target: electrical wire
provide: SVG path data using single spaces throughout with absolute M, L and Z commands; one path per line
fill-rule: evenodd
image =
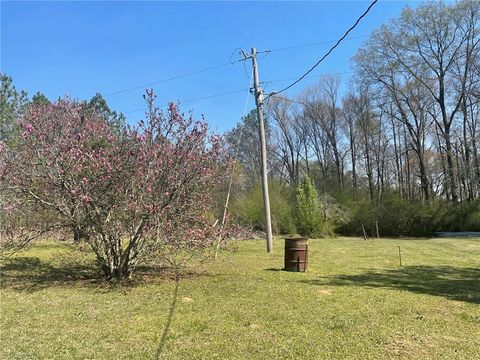
M 287 47 L 277 48 L 271 49 L 270 52 L 284 51 L 287 50 L 302 48 L 328 44 L 337 42 L 337 40 L 327 40 L 325 41 L 317 42 L 291 46 Z M 351 40 L 365 38 L 369 37 L 369 35 L 360 35 L 358 36 L 345 38 L 344 40 Z
M 245 89 L 233 90 L 201 97 L 187 99 L 178 101 L 179 104 L 183 104 L 216 97 L 238 93 L 251 89 Z M 354 71 L 349 71 L 347 72 L 330 73 L 326 73 L 315 75 L 308 76 L 304 78 L 315 78 L 323 76 L 332 75 L 339 75 L 350 74 Z M 260 82 L 260 84 L 266 85 L 267 84 L 280 82 L 291 81 L 297 78 L 287 78 L 285 79 L 280 79 Z M 137 109 L 125 112 L 123 112 L 124 115 L 144 111 L 146 111 L 145 107 L 140 109 Z
M 187 99 L 178 101 L 179 104 L 183 104 L 211 98 L 218 97 L 231 94 L 243 92 L 248 90 L 249 92 L 250 88 L 245 89 L 244 87 L 244 89 L 234 90 L 224 92 L 216 94 L 209 95 L 201 97 Z M 147 111 L 145 110 L 147 109 L 143 108 L 142 109 L 138 109 L 125 112 L 123 112 L 123 114 L 127 114 L 134 113 L 142 111 Z
M 324 56 L 306 72 L 292 83 L 280 90 L 270 94 L 263 100 L 265 100 L 274 95 L 285 91 L 292 87 L 304 79 L 336 48 L 359 23 L 379 0 L 374 0 L 366 10 L 344 34 L 341 38 L 336 41 L 335 43 Z M 244 61 L 247 59 L 242 59 L 231 61 L 233 54 L 239 49 L 235 49 L 230 57 L 230 61 L 226 63 L 213 66 L 192 72 L 179 75 L 169 78 L 146 84 L 118 91 L 106 94 L 103 96 L 111 96 L 135 90 L 149 86 L 182 78 L 209 71 Z M 196 98 L 179 101 L 180 104 L 222 96 L 235 93 L 242 92 L 250 89 L 241 89 Z M 273 49 L 265 51 L 267 57 L 272 52 L 280 51 L 304 47 L 319 45 L 334 42 L 332 41 L 323 41 L 325 42 L 320 42 L 293 46 Z M 263 82 L 264 83 L 272 83 L 276 82 L 289 81 L 293 79 L 282 79 Z M 137 113 L 135 112 L 145 111 L 145 109 L 138 109 L 125 112 L 123 114 Z M 365 37 L 365 36 L 349 37 L 348 39 L 353 39 Z M 334 74 L 347 74 L 352 72 L 345 72 L 343 73 L 331 73 Z M 323 76 L 321 75 L 314 75 L 310 77 Z
M 209 67 L 195 71 L 175 76 L 157 81 L 137 86 L 126 89 L 121 90 L 105 94 L 104 97 L 112 96 L 144 88 L 154 85 L 167 82 L 178 79 L 198 74 L 206 72 L 231 65 L 233 65 L 243 60 L 235 60 L 237 61 L 229 62 Z
M 236 93 L 243 92 L 250 89 L 250 88 L 245 89 L 244 87 L 244 89 L 228 91 L 222 93 L 209 95 L 201 97 L 194 98 L 188 99 L 181 101 L 179 101 L 181 105 L 182 104 L 192 102 L 200 100 L 209 99 L 209 98 L 218 97 L 222 96 Z
M 271 98 L 275 98 L 286 101 L 292 103 L 298 104 L 303 106 L 306 107 L 312 107 L 307 103 L 291 99 L 286 97 L 280 96 L 274 94 L 274 95 L 271 96 Z
M 345 72 L 341 72 L 325 73 L 308 76 L 305 77 L 305 79 L 322 77 L 322 76 L 337 75 L 345 75 L 354 73 L 354 71 L 349 71 Z M 283 79 L 271 80 L 261 81 L 260 84 L 266 84 L 282 82 L 295 80 L 298 78 L 296 77 L 294 78 L 289 78 Z
M 232 52 L 229 59 L 229 62 L 209 67 L 195 71 L 178 75 L 168 78 L 136 86 L 129 88 L 108 93 L 103 95 L 105 97 L 113 96 L 132 91 L 145 88 L 149 86 L 155 85 L 202 73 L 210 71 L 230 65 L 233 65 L 239 62 L 243 62 L 247 59 L 240 59 L 232 61 L 232 57 L 237 50 L 241 50 L 239 47 Z M 261 58 L 267 57 L 271 52 L 283 51 L 293 49 L 315 46 L 335 42 L 335 40 L 326 41 L 292 46 L 287 47 L 277 48 L 270 50 L 264 51 L 265 55 Z M 367 35 L 360 36 L 347 38 L 347 40 L 368 37 Z
M 355 22 L 344 34 L 315 64 L 306 72 L 296 80 L 294 82 L 280 90 L 268 95 L 265 100 L 273 94 L 277 94 L 285 91 L 289 89 L 298 83 L 302 80 L 309 74 L 326 58 L 330 55 L 333 51 L 347 36 L 359 23 L 368 13 L 371 9 L 379 0 L 374 0 L 359 18 Z

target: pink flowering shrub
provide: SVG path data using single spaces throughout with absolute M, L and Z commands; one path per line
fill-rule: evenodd
M 180 113 L 173 103 L 164 114 L 154 107 L 154 93 L 149 91 L 145 97 L 149 108 L 147 119 L 136 127 L 127 129 L 121 133 L 113 131 L 106 121 L 94 113 L 85 111 L 85 104 L 69 100 L 61 100 L 52 104 L 31 106 L 20 120 L 21 136 L 13 145 L 0 144 L 0 189 L 2 193 L 1 214 L 5 219 L 3 232 L 8 236 L 3 246 L 27 244 L 46 232 L 68 230 L 76 241 L 85 241 L 95 253 L 100 266 L 109 279 L 121 279 L 130 276 L 137 265 L 153 254 L 171 254 L 192 252 L 207 248 L 217 235 L 208 214 L 213 207 L 213 194 L 223 171 L 221 138 L 208 135 L 206 123 L 196 121 Z

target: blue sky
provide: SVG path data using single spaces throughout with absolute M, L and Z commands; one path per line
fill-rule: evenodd
M 18 2 L 1 1 L 1 71 L 11 76 L 17 88 L 26 90 L 31 96 L 39 90 L 52 99 L 66 95 L 76 98 L 89 99 L 97 92 L 107 94 L 225 63 L 239 58 L 236 48 L 248 50 L 254 45 L 259 51 L 334 40 L 341 36 L 370 3 L 364 1 L 268 2 Z M 214 70 L 151 86 L 157 93 L 159 106 L 165 105 L 167 101 L 188 100 L 226 92 L 249 88 L 250 62 L 228 65 Z M 317 68 L 313 74 L 342 73 L 343 89 L 347 89 L 351 68 L 351 58 L 370 32 L 389 19 L 399 16 L 405 1 L 381 1 L 331 56 Z M 273 52 L 265 57 L 259 56 L 260 80 L 265 82 L 298 77 L 319 59 L 332 44 L 327 44 Z M 247 97 L 247 90 L 227 95 L 183 103 L 181 107 L 183 111 L 192 110 L 197 118 L 203 113 L 213 129 L 221 132 L 230 128 L 242 117 Z M 138 110 L 144 108 L 143 89 L 105 96 L 111 108 L 125 113 L 129 122 L 133 123 L 142 118 L 143 112 Z M 289 90 L 289 95 L 298 94 L 307 86 L 315 83 L 319 79 L 309 78 Z M 266 91 L 278 90 L 290 82 L 266 83 Z M 248 109 L 252 108 L 255 100 L 248 98 Z M 407 2 L 411 6 L 417 6 L 419 2 Z

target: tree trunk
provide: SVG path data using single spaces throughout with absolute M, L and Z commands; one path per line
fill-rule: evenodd
M 468 114 L 467 107 L 466 98 L 465 96 L 462 103 L 463 123 L 463 138 L 464 154 L 465 160 L 464 158 L 465 176 L 468 190 L 468 194 L 467 199 L 471 202 L 474 198 L 473 183 L 471 175 L 471 152 L 470 145 L 468 139 L 467 133 L 468 121 Z
M 352 185 L 354 198 L 356 198 L 357 194 L 357 184 L 356 163 L 356 154 L 355 137 L 353 127 L 353 123 L 354 122 L 349 119 L 348 124 L 349 122 L 349 127 L 350 149 L 351 154 L 352 170 Z
M 411 178 L 411 170 L 410 166 L 411 166 L 409 150 L 410 150 L 408 144 L 406 128 L 405 123 L 403 126 L 403 133 L 405 149 L 405 154 L 406 158 L 405 162 L 406 168 L 406 181 L 407 195 L 407 199 L 411 200 L 412 199 Z
M 127 247 L 124 251 L 121 246 L 121 240 L 112 238 L 103 238 L 100 240 L 93 240 L 88 242 L 90 246 L 96 255 L 97 261 L 106 278 L 110 281 L 116 282 L 131 277 L 137 262 L 133 260 L 131 256 L 133 249 L 132 247 Z
M 400 195 L 402 199 L 404 198 L 403 185 L 403 180 L 401 167 L 400 162 L 401 153 L 399 157 L 399 150 L 397 144 L 397 140 L 396 127 L 393 117 L 391 120 L 392 126 L 393 138 L 394 150 L 395 158 L 395 162 L 397 174 L 398 190 Z
M 449 187 L 452 202 L 458 202 L 457 185 L 456 187 L 455 173 L 454 171 L 455 167 L 453 159 L 453 151 L 450 134 L 450 129 L 446 130 L 445 128 L 445 134 L 444 136 L 445 140 L 447 167 L 447 176 Z

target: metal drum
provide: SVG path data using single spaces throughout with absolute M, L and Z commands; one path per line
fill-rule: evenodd
M 301 272 L 306 272 L 308 265 L 308 238 L 300 237 L 293 238 L 285 238 L 284 270 L 288 271 Z

